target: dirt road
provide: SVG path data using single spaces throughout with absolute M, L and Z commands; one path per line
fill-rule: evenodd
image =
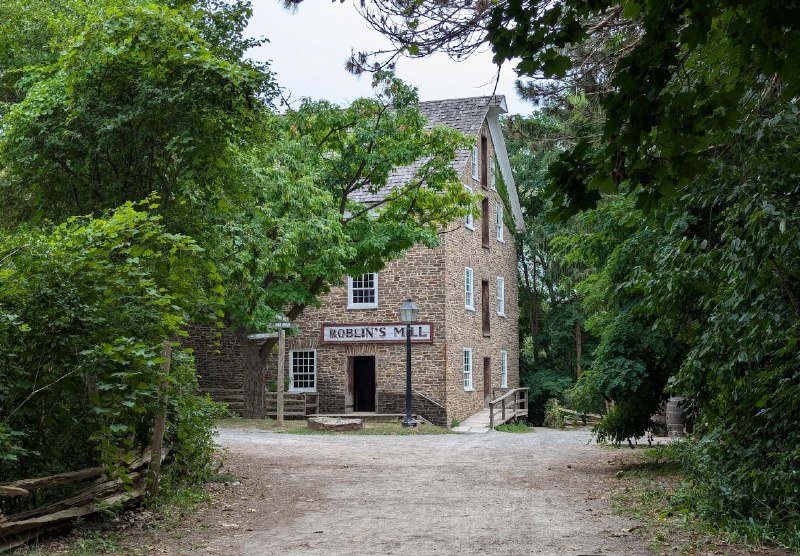
M 590 442 L 588 432 L 539 429 L 529 434 L 490 433 L 478 435 L 406 436 L 298 436 L 254 430 L 223 429 L 218 440 L 228 451 L 227 470 L 238 477 L 239 484 L 234 483 L 181 529 L 161 537 L 154 546 L 161 554 L 252 555 L 293 554 L 333 555 L 344 554 L 502 554 L 593 555 L 652 554 L 630 532 L 637 524 L 613 515 L 607 493 L 616 471 L 610 452 Z

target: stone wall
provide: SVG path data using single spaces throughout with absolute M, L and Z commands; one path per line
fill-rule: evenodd
M 445 406 L 444 375 L 446 348 L 444 320 L 444 253 L 441 248 L 430 249 L 420 245 L 408 250 L 404 258 L 390 263 L 378 276 L 378 307 L 373 309 L 347 309 L 347 289 L 344 285 L 332 288 L 331 292 L 323 297 L 320 308 L 309 308 L 296 322 L 300 331 L 299 335 L 288 338 L 285 368 L 288 375 L 292 350 L 315 350 L 317 361 L 317 390 L 320 394 L 320 412 L 341 413 L 346 411 L 347 370 L 349 358 L 359 356 L 374 356 L 376 365 L 376 409 L 381 412 L 390 407 L 395 407 L 394 394 L 405 390 L 405 344 L 356 343 L 341 345 L 322 344 L 321 339 L 322 324 L 368 324 L 400 322 L 399 307 L 405 299 L 412 298 L 419 307 L 418 321 L 433 323 L 433 343 L 414 343 L 412 347 L 412 379 L 414 389 Z M 276 377 L 276 362 L 267 366 L 268 380 Z
M 448 426 L 447 415 L 446 409 L 442 406 L 433 402 L 427 398 L 416 393 L 412 392 L 412 413 L 415 415 L 421 415 L 433 424 L 441 426 Z M 405 391 L 400 392 L 396 391 L 379 391 L 379 404 L 376 410 L 380 413 L 394 413 L 405 414 Z
M 517 259 L 512 230 L 516 229 L 510 210 L 504 209 L 504 243 L 498 242 L 495 225 L 497 205 L 502 202 L 500 194 L 492 189 L 482 189 L 480 182 L 471 178 L 471 169 L 468 164 L 462 175 L 462 181 L 473 189 L 474 193 L 489 196 L 489 248 L 482 247 L 481 217 L 476 217 L 473 231 L 461 225 L 459 229 L 444 235 L 446 310 L 446 335 L 448 339 L 447 401 L 448 422 L 454 418 L 462 420 L 484 407 L 484 388 L 483 359 L 488 356 L 491 361 L 491 387 L 500 387 L 500 351 L 507 351 L 508 387 L 519 387 L 518 296 Z M 489 280 L 490 334 L 484 337 L 482 327 L 482 309 L 481 288 L 482 280 Z M 464 267 L 472 267 L 474 275 L 474 311 L 465 309 Z M 463 348 L 472 348 L 473 370 L 473 391 L 467 391 L 464 387 Z M 496 280 L 498 276 L 505 278 L 505 316 L 497 315 L 497 293 Z M 494 153 L 487 124 L 481 130 L 489 141 L 489 153 Z
M 221 389 L 241 389 L 243 384 L 243 374 L 241 346 L 236 336 L 228 329 L 219 329 L 213 324 L 193 325 L 190 329 L 190 337 L 180 340 L 184 346 L 193 349 L 195 357 L 200 389 L 216 388 Z

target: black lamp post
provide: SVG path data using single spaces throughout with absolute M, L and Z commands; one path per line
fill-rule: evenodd
M 411 299 L 407 299 L 400 307 L 401 320 L 406 326 L 406 417 L 402 424 L 403 427 L 416 427 L 417 423 L 412 417 L 412 400 L 411 377 L 411 347 L 412 325 L 416 321 L 419 310 L 417 305 Z

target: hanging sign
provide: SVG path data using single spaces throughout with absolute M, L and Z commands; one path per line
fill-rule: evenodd
M 323 324 L 321 341 L 328 344 L 347 343 L 405 343 L 407 326 L 402 323 L 380 323 L 376 324 Z M 433 339 L 433 328 L 432 323 L 414 323 L 411 327 L 411 343 L 431 343 Z

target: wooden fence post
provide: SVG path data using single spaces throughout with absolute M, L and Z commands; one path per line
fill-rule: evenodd
M 279 345 L 278 356 L 277 379 L 276 416 L 277 426 L 282 427 L 284 424 L 284 381 L 285 372 L 284 368 L 285 350 L 285 328 L 281 328 L 279 332 Z
M 159 403 L 155 415 L 151 445 L 151 456 L 149 468 L 149 480 L 148 491 L 150 498 L 156 496 L 161 469 L 161 456 L 166 423 L 166 415 L 167 397 L 166 393 L 167 385 L 166 377 L 168 376 L 170 371 L 171 351 L 171 343 L 168 341 L 164 341 L 161 355 L 164 360 L 162 363 L 162 368 L 164 379 L 161 385 L 161 391 L 159 397 Z

